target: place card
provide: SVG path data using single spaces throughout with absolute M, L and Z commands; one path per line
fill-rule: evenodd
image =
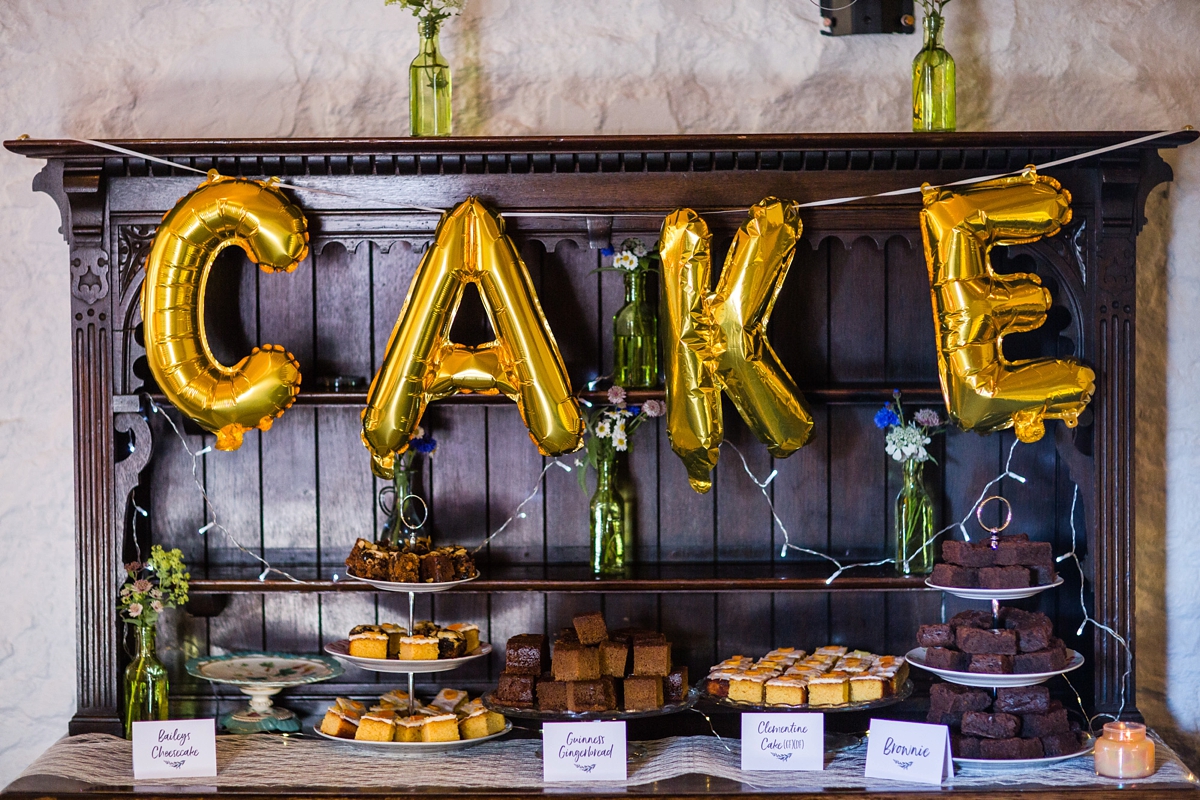
M 625 781 L 627 777 L 626 726 L 625 721 L 600 721 L 602 722 L 543 723 L 543 772 L 545 781 Z
M 134 779 L 198 777 L 213 777 L 217 776 L 215 733 L 215 720 L 211 719 L 175 720 L 134 722 L 132 726 L 133 737 L 132 742 Z
M 947 726 L 874 719 L 870 723 L 865 777 L 882 778 L 932 784 L 939 784 L 954 777 L 949 730 Z
M 819 713 L 742 713 L 741 718 L 741 770 L 746 771 L 821 771 L 824 766 L 824 715 Z

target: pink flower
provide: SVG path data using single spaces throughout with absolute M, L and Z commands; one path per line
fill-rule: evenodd
M 139 603 L 133 603 L 128 607 L 127 612 L 129 617 L 134 618 L 138 617 L 143 610 L 143 606 Z
M 143 593 L 149 592 L 153 587 L 149 580 L 145 579 L 138 579 L 133 585 L 133 587 L 136 592 Z
M 642 407 L 642 413 L 651 418 L 656 418 L 665 415 L 666 411 L 666 406 L 664 402 L 656 399 L 652 399 L 645 401 Z
M 158 600 L 154 600 L 151 604 L 152 610 L 156 613 L 161 613 L 163 610 L 163 604 Z
M 136 560 L 125 565 L 125 570 L 128 572 L 136 572 L 142 568 L 142 564 Z
M 932 409 L 925 408 L 919 410 L 914 414 L 913 419 L 917 424 L 926 427 L 935 427 L 941 424 L 942 421 L 938 413 Z
M 614 385 L 607 390 L 607 397 L 610 403 L 617 405 L 624 405 L 626 398 L 626 392 L 624 388 L 618 385 Z

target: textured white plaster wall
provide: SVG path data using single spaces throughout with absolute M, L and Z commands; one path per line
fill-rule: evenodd
M 908 65 L 919 44 L 915 36 L 820 37 L 815 6 L 803 0 L 469 0 L 468 13 L 448 25 L 443 38 L 455 70 L 456 130 L 468 134 L 856 131 L 899 131 L 907 128 Z M 407 126 L 407 66 L 415 47 L 415 22 L 379 0 L 6 0 L 0 13 L 0 135 L 50 137 L 362 136 L 403 134 Z M 74 698 L 74 618 L 67 256 L 54 203 L 29 189 L 39 164 L 3 152 L 0 156 L 0 468 L 0 774 L 2 786 L 66 729 Z M 1177 181 L 1154 195 L 1139 258 L 1139 568 L 1140 704 L 1155 723 L 1200 736 L 1200 494 L 1200 416 L 1194 412 L 1200 381 L 1200 269 L 1200 146 L 1171 155 Z M 1200 121 L 1195 38 L 1200 29 L 1200 4 L 1192 0 L 956 0 L 949 8 L 948 48 L 958 59 L 960 127 L 965 130 L 1150 129 Z

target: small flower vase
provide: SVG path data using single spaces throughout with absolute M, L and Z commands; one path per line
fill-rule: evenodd
M 133 624 L 136 640 L 136 654 L 124 674 L 124 731 L 126 739 L 132 739 L 132 723 L 139 721 L 167 720 L 168 716 L 168 675 L 165 667 L 158 658 L 156 651 L 156 628 L 152 625 Z
M 934 534 L 934 514 L 933 503 L 926 490 L 923 479 L 924 463 L 916 459 L 909 459 L 904 462 L 904 479 L 903 486 L 896 499 L 895 512 L 896 540 L 896 570 L 905 575 L 926 575 L 933 571 L 935 548 L 927 545 Z
M 423 531 L 426 514 L 426 509 L 422 500 L 415 492 L 419 470 L 414 464 L 409 464 L 407 468 L 400 468 L 398 457 L 391 487 L 386 487 L 380 494 L 380 507 L 388 516 L 383 525 L 380 541 L 397 548 L 404 540 L 415 540 Z M 391 504 L 383 502 L 384 493 L 390 493 L 392 497 Z
M 637 270 L 624 273 L 625 295 L 625 304 L 613 318 L 614 371 L 613 384 L 628 388 L 655 388 L 658 384 L 659 363 L 658 344 L 658 320 L 656 308 L 649 302 L 646 287 L 647 271 Z
M 617 452 L 609 447 L 607 452 L 601 452 L 597 467 L 597 485 L 589 506 L 591 561 L 593 573 L 596 577 L 617 576 L 623 574 L 626 567 L 626 551 L 625 547 L 626 527 L 624 498 L 616 487 Z
M 945 18 L 939 13 L 927 13 L 924 19 L 924 45 L 913 62 L 913 132 L 953 132 L 956 128 L 956 76 L 954 60 L 942 45 L 942 34 Z
M 447 136 L 451 134 L 452 124 L 451 95 L 451 69 L 440 50 L 438 39 L 440 24 L 433 20 L 421 20 L 418 27 L 420 38 L 420 50 L 410 66 L 410 113 L 411 135 L 416 136 Z

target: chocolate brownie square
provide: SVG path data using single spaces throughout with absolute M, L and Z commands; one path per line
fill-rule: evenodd
M 435 551 L 420 557 L 420 582 L 429 583 L 447 582 L 455 580 L 455 573 L 453 561 L 448 554 Z
M 980 739 L 976 737 L 966 736 L 955 734 L 951 734 L 951 748 L 952 756 L 958 758 L 963 758 L 976 759 L 980 758 Z
M 539 634 L 522 634 L 510 638 L 506 644 L 506 658 L 505 671 L 511 674 L 538 676 L 543 672 L 543 664 L 545 656 L 545 637 Z
M 957 614 L 947 622 L 953 628 L 970 627 L 974 628 L 989 629 L 993 627 L 993 618 L 990 612 L 978 610 L 965 610 Z
M 993 589 L 1023 588 L 1030 586 L 1030 573 L 1027 568 L 1020 566 L 1007 566 L 1005 567 L 990 567 L 980 569 L 979 582 L 980 588 Z
M 608 638 L 608 631 L 603 616 L 601 612 L 593 612 L 585 614 L 577 615 L 573 618 L 573 625 L 580 642 L 585 645 L 596 645 Z
M 1030 565 L 1029 568 L 1033 585 L 1040 586 L 1044 586 L 1054 584 L 1058 579 L 1058 575 L 1054 566 L 1052 565 Z
M 991 714 L 977 711 L 973 711 L 964 713 L 961 725 L 962 733 L 966 735 L 973 735 L 989 739 L 1002 739 L 1015 737 L 1021 729 L 1021 718 L 1013 715 L 1002 713 Z
M 537 708 L 543 711 L 567 711 L 567 686 L 565 682 L 552 680 L 547 676 L 537 682 L 536 686 Z
M 493 694 L 495 701 L 503 705 L 521 708 L 534 708 L 534 692 L 536 679 L 533 675 L 511 673 L 506 671 L 500 674 L 497 688 Z
M 994 553 L 986 542 L 961 542 L 953 540 L 948 540 L 943 543 L 942 556 L 944 561 L 963 567 L 988 567 L 994 565 Z
M 1046 649 L 1053 639 L 1053 624 L 1046 615 L 1035 612 L 1026 612 L 1019 609 L 1005 608 L 1000 612 L 1006 628 L 1017 631 L 1019 653 L 1028 653 Z
M 980 754 L 983 759 L 1004 760 L 1032 759 L 1043 757 L 1043 750 L 1039 739 L 1007 738 L 1009 739 L 985 739 L 980 741 Z
M 995 565 L 1000 566 L 1022 565 L 1027 566 L 1053 563 L 1053 555 L 1052 548 L 1049 542 L 1016 541 L 1005 537 L 996 551 Z
M 1039 737 L 1070 732 L 1069 724 L 1066 710 L 1060 707 L 1041 714 L 1021 714 L 1022 726 L 1022 734 L 1027 737 Z
M 389 554 L 388 563 L 388 580 L 394 582 L 417 583 L 420 579 L 420 558 L 414 554 L 396 551 Z
M 946 683 L 938 683 L 931 686 L 930 693 L 930 708 L 927 718 L 927 722 L 946 725 L 956 728 L 960 726 L 964 713 L 971 711 L 984 711 L 990 707 L 992 700 L 988 693 L 981 689 Z
M 1049 647 L 1043 650 L 1017 655 L 1014 664 L 1014 670 L 1019 673 L 1039 673 L 1054 672 L 1064 669 L 1068 662 L 1067 652 L 1061 640 L 1053 639 Z
M 934 669 L 938 669 L 958 671 L 964 671 L 965 666 L 968 662 L 969 656 L 958 651 L 940 647 L 926 648 L 925 657 L 925 664 Z
M 685 700 L 689 691 L 688 670 L 687 666 L 679 666 L 672 670 L 665 679 L 664 686 L 664 702 L 669 703 L 679 703 Z
M 919 626 L 917 634 L 917 642 L 920 647 L 953 647 L 955 643 L 955 633 L 949 624 L 928 624 Z
M 996 689 L 996 696 L 994 706 L 995 711 L 1009 713 L 1021 714 L 1032 713 L 1044 713 L 1050 709 L 1050 701 L 1049 690 L 1043 685 L 1027 687 L 1004 687 Z
M 966 588 L 974 588 L 979 586 L 979 572 L 978 568 L 964 567 L 947 563 L 935 564 L 931 577 L 931 583 L 938 586 Z
M 1080 735 L 1076 732 L 1069 732 L 1053 734 L 1040 737 L 1045 757 L 1050 757 L 1074 754 L 1079 751 L 1081 746 Z
M 1013 655 L 1017 653 L 1017 632 L 1005 629 L 981 629 L 964 627 L 957 630 L 956 640 L 958 648 L 965 653 L 976 654 L 992 654 Z
M 1014 656 L 999 654 L 977 654 L 971 655 L 967 671 L 972 673 L 989 674 L 1009 674 L 1014 672 Z

